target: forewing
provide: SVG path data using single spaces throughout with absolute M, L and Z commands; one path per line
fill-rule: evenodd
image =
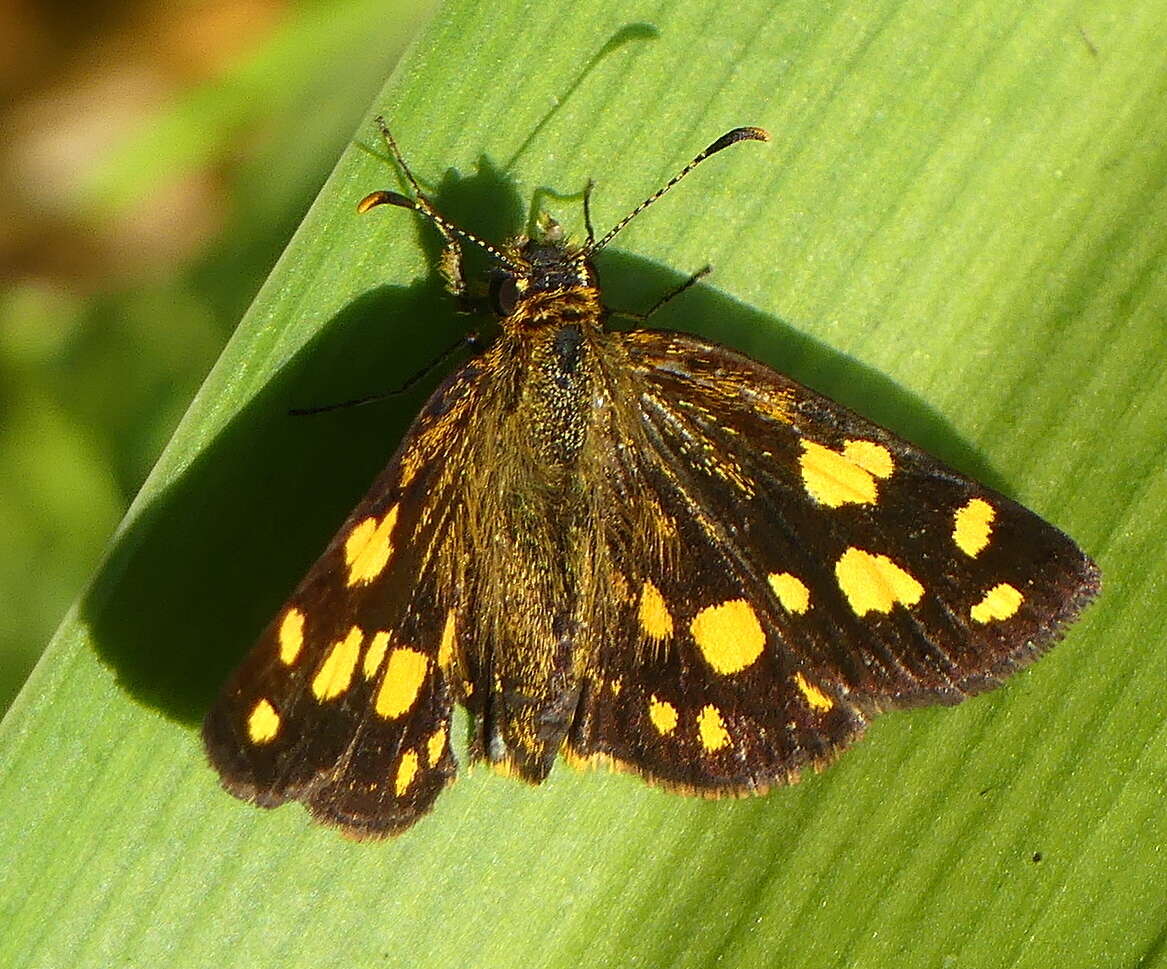
M 473 414 L 479 398 L 478 364 L 472 360 L 432 396 L 394 457 L 227 684 L 204 724 L 205 747 L 226 788 L 237 796 L 270 807 L 297 798 L 321 821 L 340 826 L 356 836 L 377 836 L 399 832 L 425 813 L 457 770 L 448 739 L 458 657 L 458 594 L 449 581 L 438 550 L 459 504 L 464 435 L 458 431 Z
M 617 523 L 609 532 L 616 588 L 627 589 L 616 626 L 623 632 L 601 651 L 600 675 L 590 683 L 572 745 L 579 756 L 603 755 L 677 787 L 715 792 L 752 790 L 787 779 L 806 763 L 818 763 L 853 739 L 872 715 L 886 708 L 932 702 L 950 703 L 994 685 L 1054 641 L 1098 590 L 1098 570 L 1067 536 L 1026 509 L 940 463 L 913 445 L 831 401 L 730 350 L 679 334 L 640 330 L 622 337 L 638 381 L 636 446 L 615 449 L 623 461 L 613 472 L 624 501 L 645 503 L 648 509 L 620 517 L 641 524 L 638 534 Z

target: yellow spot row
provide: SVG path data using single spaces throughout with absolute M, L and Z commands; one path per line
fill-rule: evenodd
M 378 631 L 372 636 L 361 663 L 362 674 L 366 680 L 374 679 L 388 654 L 388 661 L 374 707 L 381 716 L 391 719 L 402 715 L 412 707 L 428 669 L 428 657 L 423 653 L 405 646 L 389 650 L 391 635 L 386 631 Z M 331 644 L 311 684 L 311 690 L 316 699 L 323 702 L 336 698 L 349 690 L 366 634 L 354 624 L 344 639 Z M 293 607 L 285 616 L 279 630 L 280 657 L 289 666 L 298 656 L 303 646 L 304 615 Z M 453 657 L 455 634 L 455 611 L 449 610 L 438 650 L 439 667 L 448 667 Z
M 714 705 L 708 704 L 702 708 L 696 719 L 697 732 L 702 744 L 708 752 L 715 752 L 730 743 L 730 737 L 722 719 L 720 712 Z M 653 695 L 649 702 L 649 719 L 660 735 L 667 736 L 676 729 L 679 721 L 678 711 L 674 705 Z
M 726 675 L 746 669 L 756 661 L 764 649 L 766 636 L 755 611 L 746 599 L 734 599 L 700 610 L 690 624 L 690 632 L 709 665 L 719 674 Z M 642 630 L 647 637 L 659 641 L 669 638 L 674 632 L 673 620 L 663 596 L 651 581 L 644 581 L 640 599 L 639 619 Z M 803 582 L 791 573 L 773 573 L 767 579 L 781 605 L 790 612 L 802 614 L 810 608 L 810 590 Z
M 366 680 L 372 680 L 385 662 L 381 684 L 374 699 L 374 709 L 384 719 L 396 719 L 406 714 L 416 703 L 429 670 L 429 658 L 422 652 L 406 647 L 389 648 L 391 636 L 387 631 L 379 631 L 372 636 L 361 664 L 361 671 Z M 311 693 L 321 703 L 340 697 L 349 689 L 360 657 L 366 634 L 354 624 L 344 638 L 331 645 L 310 684 Z M 254 744 L 268 743 L 278 735 L 282 722 L 279 713 L 267 698 L 261 698 L 253 707 L 247 719 L 247 734 Z M 287 610 L 277 633 L 281 660 L 290 666 L 297 659 L 304 644 L 304 614 L 294 607 Z M 448 615 L 438 652 L 439 660 L 448 663 L 452 655 L 455 631 L 454 613 L 452 609 Z M 446 744 L 444 729 L 429 740 L 429 763 L 437 763 Z
M 840 587 L 855 613 L 861 616 L 873 611 L 887 613 L 897 604 L 913 606 L 922 598 L 924 587 L 912 576 L 885 556 L 850 547 L 836 563 L 836 577 Z M 970 617 L 981 624 L 1012 617 L 1018 610 L 1024 598 L 1021 592 L 1008 583 L 1000 583 L 988 591 L 980 601 L 970 608 Z
M 400 797 L 407 792 L 423 766 L 419 751 L 423 752 L 425 756 L 424 766 L 430 769 L 436 767 L 445 751 L 447 742 L 447 729 L 444 724 L 425 742 L 416 749 L 405 750 L 394 774 L 393 782 L 395 796 Z

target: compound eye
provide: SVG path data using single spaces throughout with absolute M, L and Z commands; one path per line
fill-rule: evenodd
M 514 311 L 519 300 L 519 292 L 516 280 L 511 276 L 504 276 L 493 283 L 491 295 L 494 311 L 501 317 L 510 316 Z

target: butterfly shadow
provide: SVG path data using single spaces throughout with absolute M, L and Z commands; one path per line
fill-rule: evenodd
M 80 610 L 98 654 L 135 699 L 180 722 L 200 722 L 219 688 L 389 458 L 423 402 L 426 393 L 456 361 L 427 374 L 414 389 L 373 404 L 296 418 L 288 410 L 347 400 L 404 385 L 459 336 L 484 321 L 459 315 L 435 274 L 410 286 L 380 286 L 352 301 L 323 327 L 218 434 L 191 464 L 120 535 Z M 992 473 L 940 415 L 886 376 L 707 285 L 697 285 L 664 306 L 650 321 L 653 327 L 684 330 L 739 348 L 885 425 L 979 479 L 994 484 Z M 440 210 L 490 239 L 506 238 L 523 224 L 524 210 L 510 182 L 485 159 L 471 178 L 450 173 L 431 194 Z M 609 307 L 640 310 L 685 280 L 684 274 L 616 250 L 603 252 L 599 266 Z M 441 246 L 430 226 L 417 225 L 432 266 Z

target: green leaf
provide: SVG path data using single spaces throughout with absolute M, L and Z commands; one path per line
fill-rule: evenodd
M 1167 753 L 1160 713 L 1167 669 L 1161 625 L 1167 521 L 1163 204 L 1167 19 L 1162 2 L 1129 3 L 1120 17 L 1102 3 L 748 2 L 730 6 L 694 0 L 640 7 L 588 1 L 569 6 L 459 3 L 444 7 L 375 102 L 446 214 L 491 238 L 517 228 L 536 189 L 565 226 L 581 227 L 577 195 L 593 176 L 596 225 L 614 223 L 708 141 L 735 124 L 761 124 L 776 135 L 772 146 L 743 144 L 710 161 L 621 235 L 601 266 L 612 305 L 640 308 L 706 261 L 716 268 L 708 284 L 668 305 L 659 326 L 689 328 L 736 345 L 868 414 L 1018 498 L 1068 531 L 1102 563 L 1104 595 L 1055 651 L 999 691 L 954 708 L 889 714 L 830 771 L 763 798 L 712 802 L 667 795 L 626 776 L 557 771 L 538 789 L 473 770 L 439 800 L 435 813 L 395 841 L 354 844 L 311 824 L 297 806 L 266 813 L 223 795 L 202 757 L 196 726 L 216 687 L 390 453 L 419 399 L 294 421 L 285 410 L 398 386 L 464 329 L 432 277 L 433 231 L 387 207 L 358 219 L 353 205 L 370 189 L 400 185 L 366 122 L 264 286 L 126 519 L 93 586 L 64 625 L 0 729 L 0 963 L 15 966 L 807 966 L 1163 966 L 1167 871 L 1162 860 Z

